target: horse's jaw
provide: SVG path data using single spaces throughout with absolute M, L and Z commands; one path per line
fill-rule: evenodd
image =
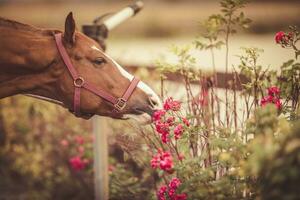
M 126 114 L 121 118 L 126 119 L 132 119 L 136 121 L 141 125 L 144 125 L 149 124 L 153 121 L 152 120 L 151 116 L 147 113 L 145 113 L 138 115 L 130 114 Z

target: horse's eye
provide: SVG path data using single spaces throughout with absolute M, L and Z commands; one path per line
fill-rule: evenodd
M 100 58 L 96 58 L 93 62 L 97 65 L 101 65 L 107 62 L 106 61 L 104 58 L 98 57 Z

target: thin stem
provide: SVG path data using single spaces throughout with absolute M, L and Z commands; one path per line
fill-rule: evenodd
M 161 94 L 160 95 L 163 100 L 164 98 L 164 78 L 162 74 L 160 77 L 161 80 L 160 81 L 161 84 L 160 91 Z
M 228 70 L 229 52 L 229 38 L 231 30 L 232 13 L 231 11 L 228 17 L 227 25 L 226 29 L 225 44 L 226 49 L 225 60 L 225 70 L 226 74 L 228 74 Z M 225 98 L 226 116 L 226 124 L 228 127 L 229 123 L 229 116 L 228 99 L 228 85 L 227 75 L 225 81 L 226 86 L 225 91 Z

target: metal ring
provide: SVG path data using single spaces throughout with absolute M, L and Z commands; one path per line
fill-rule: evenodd
M 74 82 L 74 86 L 77 87 L 82 87 L 83 86 L 85 81 L 84 80 L 82 77 L 79 77 L 75 79 Z

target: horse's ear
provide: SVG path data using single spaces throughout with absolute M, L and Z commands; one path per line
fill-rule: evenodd
M 72 44 L 76 43 L 75 42 L 75 31 L 76 27 L 74 17 L 73 19 L 73 14 L 71 11 L 66 18 L 65 25 L 64 39 L 67 43 Z

